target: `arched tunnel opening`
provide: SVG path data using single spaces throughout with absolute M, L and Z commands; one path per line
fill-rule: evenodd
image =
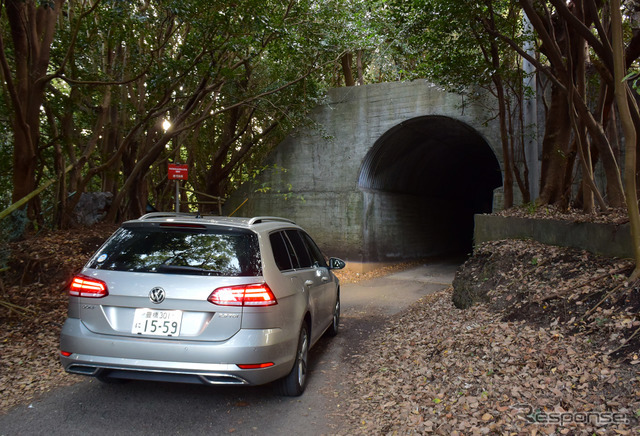
M 363 257 L 365 261 L 387 261 L 445 255 L 465 255 L 471 252 L 473 240 L 473 214 L 492 212 L 493 190 L 502 185 L 502 175 L 499 163 L 492 149 L 479 133 L 463 122 L 445 116 L 423 116 L 406 121 L 392 128 L 379 138 L 363 160 L 358 182 L 364 196 Z

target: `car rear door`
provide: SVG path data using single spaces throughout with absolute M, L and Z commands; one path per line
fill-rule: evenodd
M 314 341 L 322 332 L 328 323 L 332 313 L 332 304 L 327 302 L 327 295 L 331 293 L 331 285 L 328 270 L 314 264 L 314 260 L 308 250 L 301 231 L 295 229 L 285 230 L 285 235 L 290 242 L 295 258 L 293 261 L 298 263 L 298 268 L 297 272 L 305 287 L 309 294 L 309 304 L 312 310 L 312 341 Z
M 242 307 L 213 305 L 207 299 L 216 288 L 262 282 L 261 271 L 256 267 L 250 274 L 246 273 L 248 262 L 259 264 L 259 254 L 255 235 L 228 231 L 220 232 L 200 226 L 196 228 L 140 228 L 124 229 L 113 236 L 82 272 L 89 279 L 102 281 L 108 287 L 108 296 L 101 298 L 77 297 L 71 300 L 83 324 L 94 333 L 157 339 L 168 338 L 198 341 L 223 341 L 233 336 L 242 326 Z
M 336 301 L 337 292 L 336 283 L 332 274 L 329 270 L 326 259 L 311 237 L 306 233 L 301 231 L 300 234 L 310 255 L 315 272 L 315 276 L 319 279 L 321 292 L 319 304 L 321 308 L 321 318 L 325 321 L 321 327 L 326 327 L 333 319 L 333 313 Z

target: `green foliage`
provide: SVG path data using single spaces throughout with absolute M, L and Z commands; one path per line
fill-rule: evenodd
M 623 80 L 628 81 L 629 84 L 631 88 L 635 90 L 636 92 L 640 92 L 640 71 L 636 70 L 631 70 L 624 78 Z
M 512 50 L 503 42 L 488 32 L 487 27 L 493 23 L 495 30 L 517 40 L 521 33 L 519 9 L 514 1 L 504 0 L 481 3 L 475 2 L 453 2 L 445 0 L 416 0 L 410 1 L 392 0 L 387 3 L 388 7 L 381 12 L 381 20 L 394 38 L 388 40 L 389 48 L 394 54 L 404 79 L 425 78 L 447 89 L 460 92 L 474 86 L 491 86 L 492 74 L 499 73 L 504 76 L 509 76 L 518 71 L 517 58 Z M 491 43 L 498 46 L 503 61 L 498 71 L 490 61 Z
M 166 178 L 166 161 L 179 161 L 191 163 L 189 187 L 217 195 L 232 189 L 261 165 L 261 158 L 293 129 L 307 124 L 306 114 L 323 98 L 334 62 L 344 50 L 362 46 L 357 41 L 363 40 L 359 27 L 351 25 L 350 16 L 362 18 L 359 5 L 353 1 L 333 0 L 325 2 L 310 0 L 287 2 L 240 0 L 234 2 L 199 0 L 186 2 L 174 0 L 105 0 L 99 3 L 67 2 L 59 19 L 51 49 L 49 70 L 51 79 L 46 89 L 36 172 L 38 181 L 61 176 L 62 168 L 73 162 L 81 163 L 65 180 L 66 191 L 109 190 L 126 192 L 119 205 L 133 204 L 148 199 L 161 206 L 172 196 Z M 12 156 L 10 109 L 3 94 L 0 99 L 1 124 L 0 158 Z M 41 198 L 44 207 L 57 212 L 67 193 L 51 190 Z M 10 168 L 0 168 L 0 205 L 10 201 Z M 11 42 L 5 17 L 1 15 L 3 38 Z M 11 44 L 6 45 L 5 54 L 12 67 L 14 62 Z M 172 126 L 166 135 L 162 128 L 163 120 L 171 120 Z
M 537 212 L 538 208 L 539 205 L 535 202 L 529 202 L 525 204 L 523 204 L 523 208 L 525 208 L 528 214 L 533 215 Z

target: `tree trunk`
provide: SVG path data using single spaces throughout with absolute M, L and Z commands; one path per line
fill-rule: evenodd
M 635 267 L 630 279 L 635 280 L 640 277 L 640 212 L 638 208 L 636 181 L 636 149 L 637 133 L 630 113 L 627 84 L 623 79 L 625 74 L 622 32 L 622 22 L 619 0 L 611 0 L 611 10 L 612 45 L 614 58 L 614 91 L 620 115 L 620 119 L 626 140 L 625 157 L 625 169 L 624 184 L 631 230 L 632 242 L 635 259 Z
M 541 168 L 541 191 L 539 199 L 540 204 L 551 204 L 561 200 L 564 189 L 562 185 L 564 178 L 569 150 L 571 127 L 567 97 L 557 86 L 552 85 L 551 101 L 548 113 L 542 145 L 543 146 Z
M 45 87 L 47 82 L 46 77 L 56 22 L 64 0 L 59 0 L 39 6 L 32 0 L 7 0 L 6 9 L 14 50 L 15 70 L 10 72 L 3 43 L 2 45 L 2 64 L 5 83 L 11 97 L 11 116 L 14 141 L 13 168 L 13 184 L 12 201 L 16 202 L 36 189 L 36 171 L 40 133 L 40 119 Z
M 503 154 L 504 176 L 503 184 L 504 200 L 504 208 L 507 209 L 513 207 L 513 160 L 510 151 L 508 130 L 507 130 L 505 102 L 504 90 L 501 78 L 498 74 L 495 74 L 493 78 L 498 98 L 499 118 L 500 130 Z
M 582 185 L 582 208 L 585 213 L 592 213 L 594 210 L 594 195 L 596 194 L 591 188 L 590 180 L 593 181 L 593 172 L 592 159 L 586 129 L 583 123 L 575 117 L 575 111 L 573 102 L 570 98 L 569 103 L 570 112 L 574 129 L 574 135 L 577 142 L 577 148 L 581 156 L 583 176 Z M 586 106 L 586 76 L 585 65 L 587 53 L 587 41 L 574 31 L 569 31 L 572 49 L 573 70 L 575 75 L 575 86 Z M 584 22 L 584 14 L 580 2 L 575 2 L 575 13 L 582 22 Z
M 607 183 L 606 189 L 608 202 L 611 207 L 620 207 L 624 205 L 624 192 L 621 177 L 621 173 L 612 148 L 606 135 L 602 125 L 594 117 L 589 108 L 578 94 L 574 93 L 573 100 L 580 122 L 585 125 L 592 139 L 593 144 L 597 147 L 600 158 L 602 162 L 606 177 Z
M 364 71 L 363 62 L 362 63 L 363 51 L 358 49 L 357 54 L 357 69 L 358 85 L 362 86 L 363 84 L 364 86 L 364 74 L 363 76 Z
M 348 52 L 341 57 L 341 63 L 344 76 L 345 80 L 345 86 L 355 86 L 355 81 L 353 76 L 352 67 L 352 57 L 353 59 L 352 53 Z
M 237 138 L 236 132 L 242 115 L 242 109 L 238 107 L 230 110 L 224 118 L 224 125 L 217 149 L 211 160 L 210 167 L 207 173 L 206 187 L 205 192 L 210 195 L 217 196 L 224 196 L 220 183 L 223 178 L 222 174 L 224 165 L 227 160 L 232 146 Z M 214 210 L 211 206 L 204 208 Z

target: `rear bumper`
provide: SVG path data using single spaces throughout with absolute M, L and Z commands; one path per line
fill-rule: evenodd
M 288 338 L 283 329 L 242 329 L 228 340 L 219 342 L 204 342 L 158 338 L 137 338 L 97 334 L 89 331 L 79 319 L 68 317 L 61 331 L 60 350 L 72 353 L 69 357 L 60 356 L 63 367 L 68 372 L 82 375 L 209 384 L 237 384 L 258 385 L 267 383 L 287 375 L 293 366 L 298 337 Z M 256 364 L 274 362 L 273 366 L 257 369 L 240 369 L 237 364 Z

